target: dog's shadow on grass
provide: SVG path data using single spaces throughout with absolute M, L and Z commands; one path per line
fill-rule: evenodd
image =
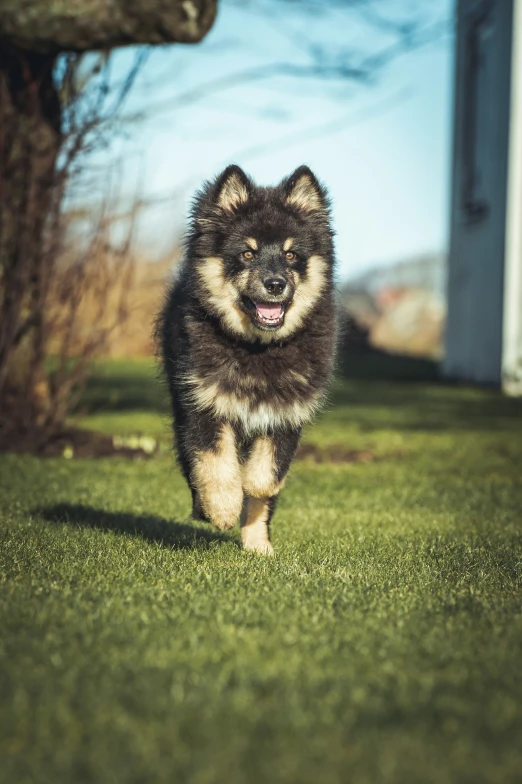
M 162 546 L 171 549 L 192 549 L 200 547 L 206 548 L 218 542 L 234 542 L 229 535 L 217 531 L 209 526 L 208 529 L 152 515 L 138 515 L 128 512 L 117 512 L 98 509 L 87 505 L 64 503 L 38 509 L 34 512 L 47 521 L 56 524 L 67 524 L 73 527 L 95 529 L 114 532 L 120 535 L 139 538 L 151 542 L 158 543 Z

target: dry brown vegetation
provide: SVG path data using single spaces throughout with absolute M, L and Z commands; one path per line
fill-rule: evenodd
M 151 326 L 170 259 L 152 266 L 136 260 L 135 237 L 139 214 L 144 207 L 140 190 L 124 199 L 119 190 L 123 161 L 118 160 L 105 169 L 103 179 L 91 166 L 93 153 L 104 149 L 118 131 L 117 116 L 145 57 L 140 52 L 121 83 L 113 84 L 109 59 L 103 56 L 85 62 L 75 54 L 61 60 L 55 74 L 60 87 L 61 111 L 57 144 L 51 145 L 46 135 L 38 149 L 21 148 L 19 122 L 10 85 L 0 73 L 0 185 L 18 178 L 20 183 L 20 203 L 10 203 L 4 187 L 0 189 L 0 449 L 22 449 L 40 454 L 50 439 L 57 436 L 79 400 L 94 359 L 103 356 L 138 356 L 151 352 Z M 39 70 L 27 71 L 28 57 L 21 56 L 20 90 L 27 99 L 28 134 L 42 116 L 45 95 L 39 96 L 33 87 L 38 84 Z M 42 187 L 49 201 L 43 203 Z
M 94 288 L 86 291 L 78 304 L 75 335 L 69 352 L 76 356 L 87 340 L 99 340 L 98 357 L 114 357 L 127 358 L 151 356 L 154 352 L 153 331 L 154 320 L 160 308 L 166 282 L 179 260 L 179 252 L 159 260 L 133 259 L 131 264 L 119 274 L 110 275 L 110 270 L 115 268 L 107 259 L 98 261 L 106 276 L 103 282 L 103 310 L 100 309 L 100 298 Z M 49 347 L 51 355 L 56 354 L 63 339 L 62 327 L 58 321 Z M 58 301 L 55 306 L 60 309 Z

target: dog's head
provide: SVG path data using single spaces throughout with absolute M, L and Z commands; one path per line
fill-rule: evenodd
M 329 202 L 325 191 L 308 167 L 302 166 L 275 187 L 259 187 L 237 166 L 231 165 L 216 180 L 206 185 L 196 198 L 188 247 L 188 260 L 198 298 L 207 310 L 219 319 L 226 330 L 244 339 L 265 342 L 284 339 L 299 329 L 331 285 L 333 261 L 332 233 L 329 222 Z

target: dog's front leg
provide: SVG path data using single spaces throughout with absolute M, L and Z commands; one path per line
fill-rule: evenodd
M 200 419 L 198 433 L 201 437 L 202 430 L 205 429 L 205 443 L 195 447 L 192 460 L 191 481 L 195 511 L 200 519 L 208 519 L 216 528 L 224 530 L 230 528 L 236 523 L 241 511 L 243 496 L 241 476 L 234 431 L 228 423 Z
M 267 497 L 259 499 L 251 496 L 245 496 L 241 516 L 241 530 L 242 544 L 244 549 L 266 555 L 274 555 L 274 549 L 269 537 L 269 528 L 270 522 L 275 506 L 277 496 Z
M 274 550 L 270 540 L 269 529 L 279 492 L 283 485 L 300 437 L 300 430 L 279 431 L 256 439 L 252 443 L 247 459 L 242 467 L 242 483 L 245 496 L 241 516 L 241 527 L 242 541 L 244 549 L 264 554 L 273 554 Z

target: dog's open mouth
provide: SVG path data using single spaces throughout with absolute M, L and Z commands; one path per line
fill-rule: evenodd
M 257 325 L 264 329 L 276 329 L 283 324 L 285 315 L 285 304 L 281 303 L 255 303 L 247 297 L 245 303 L 253 319 Z

